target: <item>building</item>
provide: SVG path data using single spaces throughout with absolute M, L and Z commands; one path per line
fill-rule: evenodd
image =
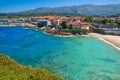
M 90 26 L 90 24 L 86 22 L 69 22 L 68 25 L 69 28 L 80 29 L 84 29 L 89 30 Z
M 0 20 L 0 25 L 8 25 L 9 24 L 8 20 Z
M 47 20 L 40 20 L 39 22 L 38 20 L 37 26 L 40 27 L 46 27 L 51 26 L 51 21 Z

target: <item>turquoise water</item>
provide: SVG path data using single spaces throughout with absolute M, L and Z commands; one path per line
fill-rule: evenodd
M 0 27 L 0 52 L 5 54 L 9 56 L 16 61 L 22 64 L 27 66 L 31 66 L 36 68 L 40 68 L 43 67 L 48 69 L 56 74 L 60 75 L 62 77 L 66 80 L 120 80 L 120 51 L 98 39 L 90 37 L 64 37 L 59 37 L 47 35 L 42 31 L 40 31 L 32 29 L 23 29 L 23 27 Z

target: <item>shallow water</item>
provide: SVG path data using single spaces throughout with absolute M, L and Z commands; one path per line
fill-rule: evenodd
M 43 34 L 45 32 L 32 29 L 25 29 L 22 27 L 0 27 L 0 52 L 5 54 L 9 56 L 16 61 L 22 64 L 27 66 L 31 66 L 37 68 L 43 67 L 48 69 L 56 74 L 60 75 L 62 77 L 66 80 L 119 80 L 120 78 L 120 51 L 98 39 L 90 37 L 82 37 L 84 36 L 78 37 L 60 37 Z

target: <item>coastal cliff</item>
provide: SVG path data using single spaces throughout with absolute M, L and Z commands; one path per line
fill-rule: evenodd
M 34 69 L 30 67 L 23 66 L 10 59 L 8 59 L 10 58 L 4 55 L 0 54 L 0 80 L 61 80 L 63 79 L 58 76 L 52 73 L 45 69 Z

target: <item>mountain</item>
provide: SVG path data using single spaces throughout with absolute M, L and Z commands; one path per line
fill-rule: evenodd
M 93 16 L 94 15 L 103 16 L 107 16 L 116 14 L 120 14 L 120 4 L 115 4 L 101 5 L 92 5 L 88 4 L 88 5 L 73 6 L 69 6 L 57 7 L 42 7 L 31 10 L 25 11 L 23 12 L 35 12 L 33 13 L 38 12 L 44 12 L 42 13 L 46 12 L 50 12 L 61 13 L 65 13 L 80 14 Z

